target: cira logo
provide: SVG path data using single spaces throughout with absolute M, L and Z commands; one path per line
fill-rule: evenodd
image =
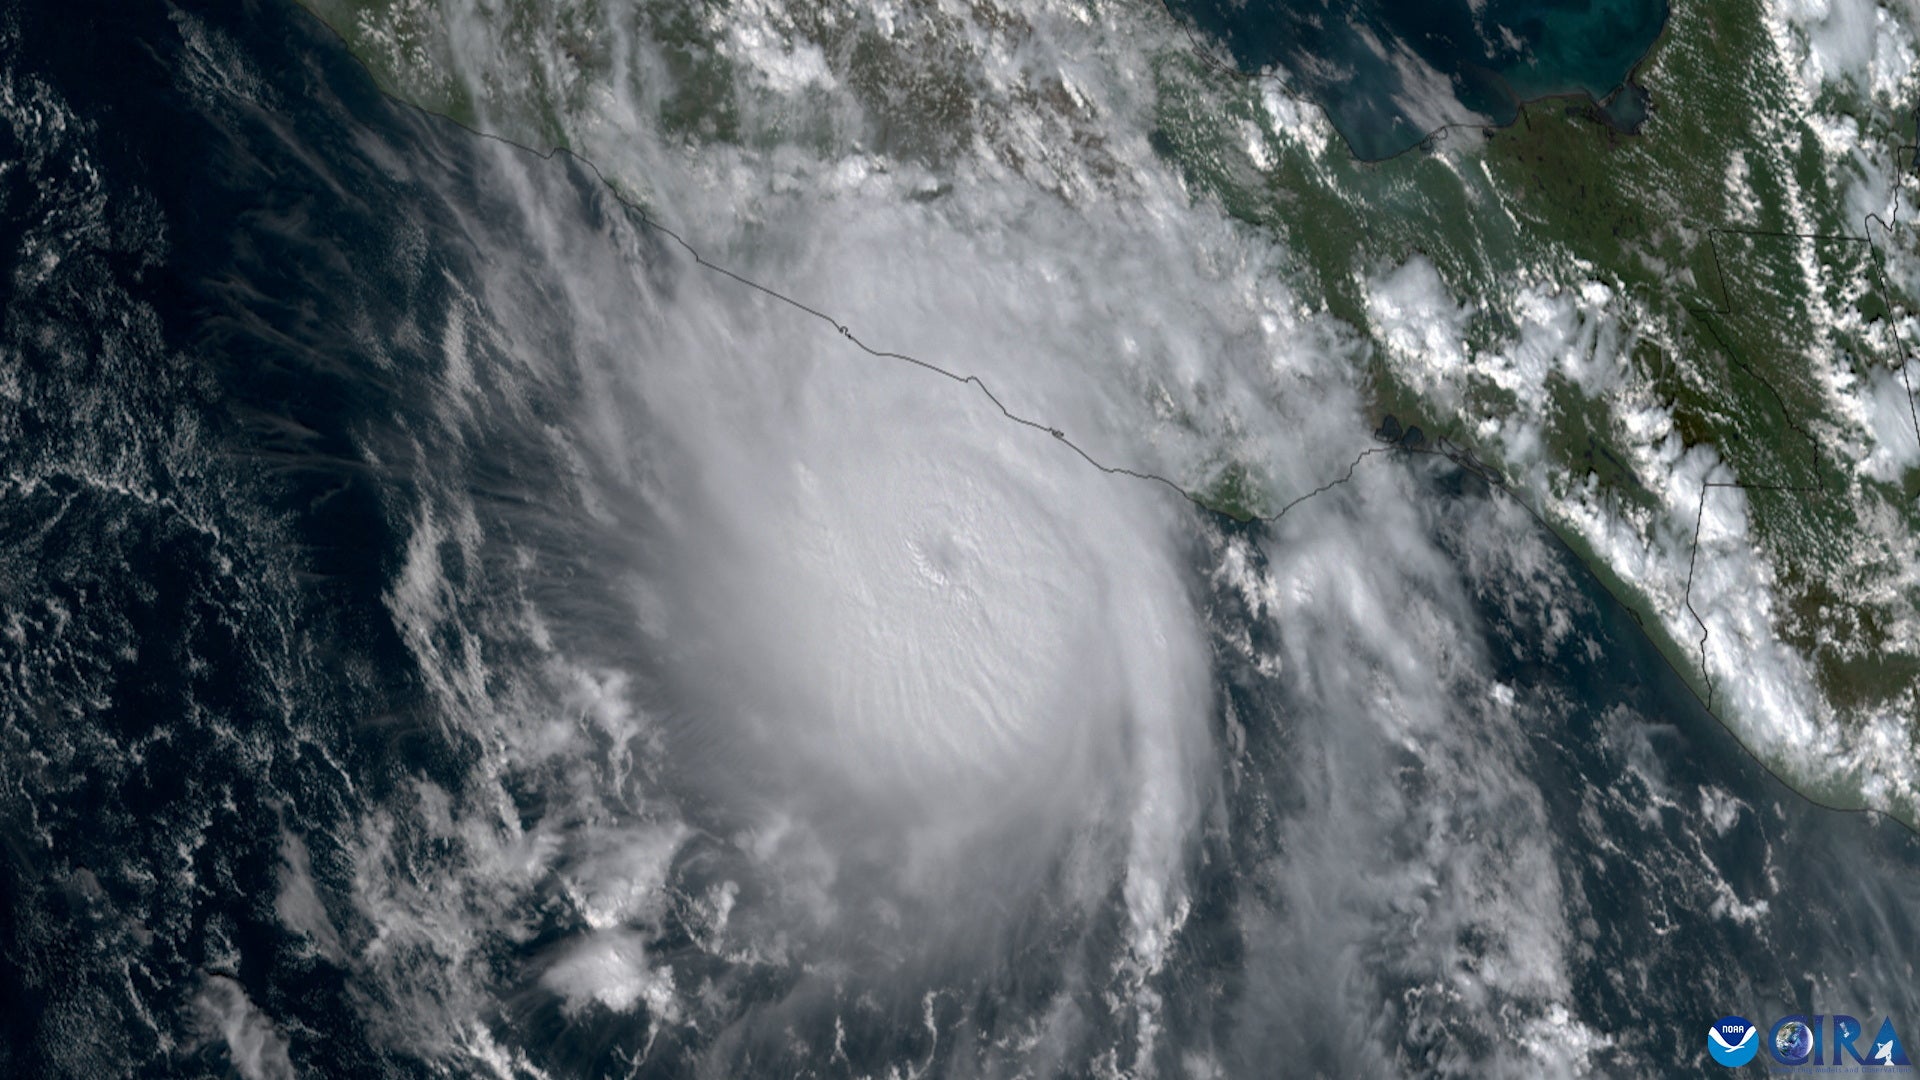
M 1837 1014 L 1831 1017 L 1831 1054 L 1826 1053 L 1823 1038 L 1826 1016 L 1790 1015 L 1775 1022 L 1770 1034 L 1770 1054 L 1778 1066 L 1853 1066 L 1855 1071 L 1910 1067 L 1910 1062 L 1889 1017 L 1884 1019 L 1877 1035 L 1862 1046 L 1863 1025 L 1857 1018 Z
M 1740 1016 L 1726 1016 L 1709 1027 L 1708 1048 L 1713 1059 L 1720 1064 L 1732 1067 L 1742 1066 L 1753 1060 L 1759 1050 L 1759 1028 Z

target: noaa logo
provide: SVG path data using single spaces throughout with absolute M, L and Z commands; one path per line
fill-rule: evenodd
M 1727 1016 L 1710 1026 L 1707 1040 L 1709 1053 L 1716 1062 L 1724 1066 L 1735 1067 L 1745 1065 L 1754 1059 L 1759 1049 L 1758 1027 L 1740 1016 Z

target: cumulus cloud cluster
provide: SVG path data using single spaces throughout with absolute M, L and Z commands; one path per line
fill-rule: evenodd
M 290 1080 L 296 1075 L 289 1057 L 287 1040 L 270 1019 L 251 1000 L 238 982 L 228 976 L 210 976 L 204 980 L 193 1004 L 205 1035 L 220 1040 L 235 1072 L 246 1080 Z
M 1123 1015 L 1150 1061 L 1160 973 L 1191 906 L 1186 871 L 1218 783 L 1215 674 L 1195 563 L 1208 520 L 1170 484 L 1108 471 L 1089 459 L 1200 489 L 1230 460 L 1252 461 L 1276 495 L 1297 495 L 1338 474 L 1368 442 L 1338 334 L 1294 299 L 1261 242 L 1188 196 L 1138 145 L 1130 200 L 1072 203 L 983 163 L 947 196 L 924 200 L 924 178 L 865 158 L 751 160 L 724 149 L 691 161 L 642 145 L 617 159 L 650 162 L 646 219 L 582 173 L 502 147 L 484 159 L 495 224 L 472 235 L 482 273 L 447 306 L 441 418 L 481 462 L 513 441 L 483 439 L 541 399 L 540 452 L 571 464 L 535 544 L 525 517 L 450 483 L 428 493 L 388 606 L 448 710 L 486 745 L 498 792 L 419 789 L 414 809 L 379 813 L 362 840 L 360 915 L 380 930 L 396 996 L 445 977 L 433 1040 L 472 1048 L 481 1036 L 459 1015 L 488 927 L 555 885 L 579 929 L 527 957 L 532 980 L 574 1016 L 642 1013 L 658 1029 L 718 1011 L 748 1044 L 775 1033 L 734 1002 L 760 964 L 814 972 L 786 1001 L 820 1021 L 873 993 L 902 998 L 992 975 L 1023 951 L 1089 952 L 1051 991 L 1050 1045 Z M 434 869 L 406 854 L 417 830 L 468 852 Z M 500 814 L 529 784 L 540 790 L 540 815 Z M 1117 947 L 1081 941 L 1117 910 Z M 942 370 L 855 347 L 838 325 L 874 349 L 905 352 Z M 306 911 L 292 871 L 285 911 Z M 727 273 L 699 263 L 656 219 Z
M 1353 383 L 1349 336 L 1290 291 L 1268 244 L 1192 197 L 1146 145 L 1139 42 L 1038 11 L 1035 43 L 1012 50 L 983 30 L 980 85 L 1012 121 L 958 140 L 976 153 L 932 165 L 867 149 L 838 126 L 815 142 L 682 148 L 649 127 L 652 53 L 570 122 L 573 142 L 646 207 L 636 212 L 582 168 L 496 147 L 446 197 L 487 203 L 468 234 L 477 270 L 446 307 L 440 417 L 464 455 L 422 496 L 387 605 L 450 724 L 479 748 L 470 786 L 454 793 L 426 780 L 369 818 L 356 845 L 356 919 L 375 930 L 361 960 L 402 1005 L 404 1036 L 511 1063 L 484 1022 L 499 984 L 526 1014 L 554 1004 L 568 1023 L 643 1016 L 651 1040 L 697 1030 L 715 1052 L 851 1061 L 860 1016 L 880 1014 L 917 1058 L 969 1028 L 985 1061 L 1063 1058 L 1098 1022 L 1132 1033 L 1124 1068 L 1145 1072 L 1165 1009 L 1163 976 L 1193 915 L 1193 867 L 1238 787 L 1247 726 L 1290 726 L 1302 757 L 1258 780 L 1278 810 L 1257 869 L 1264 897 L 1235 910 L 1264 998 L 1331 1028 L 1403 985 L 1432 986 L 1436 1003 L 1396 1015 L 1444 1043 L 1448 1018 L 1512 1011 L 1518 1032 L 1484 1059 L 1525 1074 L 1555 1045 L 1606 1043 L 1571 1015 L 1570 941 L 1540 794 L 1526 783 L 1514 695 L 1489 677 L 1470 606 L 1404 475 L 1384 456 L 1278 531 L 1231 541 L 1173 487 L 1200 491 L 1241 465 L 1274 502 L 1320 487 L 1370 444 Z M 1560 291 L 1524 291 L 1522 336 L 1494 367 L 1503 390 L 1535 396 L 1552 370 L 1587 389 L 1607 384 L 1622 344 L 1600 286 Z M 1366 283 L 1383 339 L 1442 401 L 1471 356 L 1463 340 L 1471 316 L 1423 259 Z M 781 10 L 762 5 L 727 37 L 784 119 L 798 97 L 846 90 L 827 53 L 781 44 Z M 1015 961 L 1049 965 L 1021 1009 L 975 1011 L 948 989 L 1006 980 Z M 512 474 L 526 459 L 559 464 L 536 508 L 493 499 L 473 478 Z M 1220 672 L 1234 654 L 1273 685 L 1259 715 L 1229 707 Z M 282 916 L 324 942 L 292 847 Z M 1107 125 L 1080 153 L 1042 137 L 1064 114 Z M 1225 579 L 1252 617 L 1223 628 L 1204 598 Z M 1383 1071 L 1397 1059 L 1390 1030 L 1345 1030 Z M 1476 551 L 1509 548 L 1528 525 L 1516 516 L 1469 538 Z M 460 57 L 474 71 L 513 63 L 478 45 Z

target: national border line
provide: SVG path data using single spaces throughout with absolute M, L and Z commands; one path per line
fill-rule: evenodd
M 1725 227 L 1708 227 L 1705 231 L 1723 303 L 1719 308 L 1681 304 L 1683 308 L 1701 324 L 1733 364 L 1766 389 L 1778 402 L 1784 422 L 1807 442 L 1813 459 L 1814 487 L 1702 480 L 1682 604 L 1701 631 L 1698 643 L 1700 677 L 1705 687 L 1704 704 L 1711 714 L 1718 689 L 1706 656 L 1711 631 L 1692 602 L 1691 592 L 1697 568 L 1700 536 L 1707 496 L 1713 488 L 1790 491 L 1830 496 L 1820 481 L 1821 455 L 1817 440 L 1796 420 L 1777 386 L 1746 363 L 1705 314 L 1733 315 L 1739 311 L 1732 302 L 1716 238 L 1723 235 L 1781 236 L 1823 242 L 1865 243 L 1869 250 L 1868 262 L 1878 280 L 1881 293 L 1888 301 L 1889 319 L 1902 360 L 1898 370 L 1905 388 L 1916 439 L 1920 444 L 1920 416 L 1910 372 L 1915 356 L 1902 337 L 1899 322 L 1891 318 L 1893 308 L 1883 269 L 1874 261 L 1870 226 L 1877 224 L 1891 237 L 1898 223 L 1900 171 L 1897 160 L 1893 174 L 1893 225 L 1870 212 L 1863 221 L 1865 236 L 1772 232 Z M 1168 6 L 1169 17 L 1182 29 L 1200 62 L 1221 75 L 1252 82 L 1270 82 L 1290 97 L 1298 99 L 1283 77 L 1273 72 L 1246 72 L 1219 59 L 1196 35 L 1191 25 Z M 1436 126 L 1408 148 L 1382 159 L 1363 158 L 1348 145 L 1349 157 L 1364 165 L 1372 165 L 1418 151 L 1432 152 L 1440 141 L 1457 129 L 1485 132 L 1502 125 L 1450 122 Z M 1598 112 L 1605 103 L 1579 91 L 1516 100 L 1516 121 L 1530 103 L 1561 98 L 1586 97 L 1591 111 Z M 1650 47 L 1623 78 L 1623 86 L 1632 82 L 1655 49 Z M 1916 138 L 1920 140 L 1920 108 L 1914 111 Z M 1904 145 L 1895 150 L 1916 150 L 1916 146 Z
M 1440 434 L 1431 446 L 1402 441 L 1385 442 L 1360 451 L 1340 476 L 1300 495 L 1270 513 L 1240 515 L 1225 509 L 1161 473 L 1105 463 L 1073 440 L 1061 427 L 1012 411 L 979 375 L 961 372 L 908 353 L 875 347 L 860 337 L 850 325 L 822 309 L 711 260 L 676 230 L 660 222 L 639 202 L 631 198 L 590 159 L 562 145 L 542 150 L 511 138 L 478 128 L 382 90 L 383 96 L 436 121 L 445 122 L 474 137 L 499 144 L 543 162 L 565 160 L 589 172 L 605 193 L 647 230 L 669 238 L 701 268 L 827 325 L 839 336 L 869 356 L 911 365 L 956 383 L 975 387 L 1008 421 L 1044 433 L 1102 473 L 1163 485 L 1200 510 L 1243 524 L 1274 524 L 1302 503 L 1351 481 L 1359 465 L 1375 455 L 1394 452 L 1442 457 L 1500 487 L 1506 486 L 1498 471 L 1479 461 L 1471 450 Z M 314 17 L 338 39 L 345 42 L 327 21 Z
M 844 321 L 792 296 L 709 260 L 678 232 L 658 222 L 641 206 L 626 196 L 602 174 L 594 163 L 564 148 L 542 153 L 508 139 L 485 132 L 473 132 L 549 160 L 560 154 L 592 172 L 610 195 L 646 228 L 671 239 L 699 266 L 826 324 L 853 346 L 872 357 L 908 364 L 949 380 L 976 388 L 1009 421 L 1048 435 L 1103 473 L 1161 484 L 1202 510 L 1244 523 L 1259 522 L 1273 525 L 1303 502 L 1352 480 L 1359 465 L 1373 455 L 1396 450 L 1440 455 L 1477 471 L 1486 470 L 1469 453 L 1442 438 L 1434 449 L 1397 443 L 1371 447 L 1360 452 L 1341 476 L 1299 496 L 1269 514 L 1238 515 L 1225 510 L 1163 474 L 1109 464 L 1093 456 L 1058 427 L 1011 410 L 979 375 L 962 373 L 911 354 L 871 346 Z
M 1717 245 L 1718 235 L 1742 235 L 1867 244 L 1869 264 L 1887 301 L 1889 320 L 1902 361 L 1898 368 L 1904 385 L 1916 439 L 1920 444 L 1920 411 L 1909 370 L 1915 357 L 1902 337 L 1899 322 L 1891 318 L 1893 307 L 1884 272 L 1875 261 L 1870 228 L 1877 223 L 1890 238 L 1898 224 L 1900 169 L 1897 159 L 1893 173 L 1893 224 L 1871 211 L 1863 219 L 1863 235 L 1774 232 L 1723 226 L 1707 226 L 1705 233 L 1721 295 L 1720 307 L 1680 304 L 1711 336 L 1731 362 L 1774 396 L 1785 423 L 1807 442 L 1813 461 L 1814 487 L 1702 480 L 1682 605 L 1700 629 L 1699 672 L 1706 689 L 1703 701 L 1711 714 L 1717 688 L 1706 659 L 1710 631 L 1691 600 L 1707 494 L 1715 488 L 1787 491 L 1830 496 L 1820 480 L 1822 458 L 1817 440 L 1795 418 L 1778 386 L 1750 366 L 1705 315 L 1735 315 L 1740 309 L 1734 306 Z M 1602 100 L 1583 90 L 1546 94 L 1529 100 L 1512 94 L 1516 120 L 1506 124 L 1455 121 L 1439 124 L 1401 151 L 1376 159 L 1362 157 L 1342 138 L 1351 159 L 1365 166 L 1377 165 L 1414 152 L 1434 152 L 1440 142 L 1457 130 L 1488 132 L 1520 122 L 1528 105 L 1556 99 L 1585 98 L 1597 123 L 1606 123 L 1597 116 L 1612 97 Z M 1303 100 L 1280 73 L 1268 70 L 1249 72 L 1218 57 L 1214 48 L 1200 38 L 1190 20 L 1172 8 L 1170 0 L 1161 0 L 1168 17 L 1185 35 L 1197 61 L 1217 74 L 1247 82 L 1270 83 L 1298 103 Z M 1614 93 L 1624 92 L 1652 56 L 1666 33 L 1666 28 L 1634 63 Z M 1902 145 L 1895 149 L 1916 152 L 1915 167 L 1920 167 L 1920 146 Z M 1916 140 L 1920 143 L 1920 108 L 1913 110 Z
M 1901 178 L 1920 162 L 1920 144 L 1896 145 L 1891 173 L 1891 222 L 1870 211 L 1862 217 L 1863 236 L 1717 226 L 1704 230 L 1721 300 L 1718 305 L 1681 305 L 1706 330 L 1730 362 L 1774 397 L 1784 422 L 1808 444 L 1814 485 L 1776 484 L 1702 480 L 1682 604 L 1701 631 L 1699 671 L 1706 688 L 1705 702 L 1710 712 L 1718 689 L 1706 656 L 1711 632 L 1692 600 L 1707 498 L 1714 489 L 1800 493 L 1831 499 L 1836 493 L 1826 487 L 1820 472 L 1825 464 L 1817 438 L 1795 418 L 1785 396 L 1772 381 L 1751 366 L 1707 316 L 1741 316 L 1745 309 L 1735 304 L 1719 248 L 1718 237 L 1737 236 L 1866 246 L 1866 265 L 1887 310 L 1886 319 L 1901 361 L 1897 368 L 1905 388 L 1917 446 L 1920 446 L 1920 406 L 1916 405 L 1910 373 L 1915 360 L 1913 349 L 1905 340 L 1892 293 L 1883 268 L 1884 255 L 1873 242 L 1872 231 L 1876 224 L 1891 239 L 1899 226 Z M 1898 156 L 1903 152 L 1916 154 L 1916 161 L 1903 170 Z M 1910 113 L 1920 137 L 1920 106 Z
M 1071 442 L 1057 429 L 1016 415 L 999 402 L 976 376 L 961 376 L 906 354 L 878 352 L 855 340 L 856 345 L 872 354 L 911 363 L 956 381 L 975 383 L 1010 420 L 1053 434 L 1096 468 L 1108 473 L 1157 482 L 1168 487 L 1202 511 L 1244 524 L 1258 521 L 1271 524 L 1303 502 L 1351 480 L 1360 463 L 1375 455 L 1392 450 L 1443 457 L 1505 494 L 1561 544 L 1577 562 L 1585 563 L 1540 511 L 1511 491 L 1500 471 L 1479 461 L 1470 449 L 1452 442 L 1448 435 L 1440 434 L 1434 447 L 1395 444 L 1374 446 L 1359 453 L 1341 476 L 1291 501 L 1274 514 L 1242 517 L 1223 511 L 1164 476 L 1105 465 Z M 704 259 L 682 237 L 654 221 L 643 208 L 625 196 L 592 161 L 564 146 L 543 150 L 469 125 L 457 118 L 413 102 L 382 86 L 365 60 L 355 52 L 337 28 L 301 3 L 302 9 L 339 42 L 344 50 L 368 75 L 383 98 L 431 120 L 446 123 L 470 135 L 504 145 L 544 162 L 563 157 L 586 168 L 615 200 L 650 227 L 669 235 L 707 268 L 832 325 L 845 336 L 852 338 L 851 330 L 827 314 Z M 1780 782 L 1785 789 L 1810 804 L 1829 811 L 1877 816 L 1895 823 L 1911 833 L 1920 834 L 1920 826 L 1892 812 L 1870 805 L 1838 805 L 1814 796 L 1778 772 L 1773 764 L 1749 747 L 1732 725 L 1713 709 L 1711 676 L 1705 671 L 1705 626 L 1702 622 L 1702 677 L 1707 681 L 1708 695 L 1699 698 L 1707 712 L 1762 771 Z M 1909 405 L 1914 414 L 1916 437 L 1920 439 L 1920 408 L 1915 408 L 1911 382 L 1905 371 L 1914 358 L 1909 350 L 1900 369 L 1909 391 Z M 1482 126 L 1451 124 L 1432 131 L 1427 140 L 1407 151 L 1432 147 L 1449 129 Z M 1639 622 L 1638 611 L 1602 583 L 1609 597 Z M 1892 229 L 1870 212 L 1867 220 L 1881 225 L 1891 236 Z M 1920 108 L 1915 108 L 1916 137 L 1920 139 Z M 1697 517 L 1693 557 L 1697 557 L 1699 521 Z M 1690 605 L 1691 559 L 1687 607 L 1700 620 Z M 1244 78 L 1260 78 L 1233 70 L 1232 74 Z M 1745 487 L 1721 482 L 1712 486 Z M 1708 486 L 1702 486 L 1702 508 Z M 1863 238 L 1842 236 L 1837 239 L 1858 240 Z
M 1888 309 L 1888 320 L 1901 361 L 1898 367 L 1905 390 L 1916 441 L 1920 445 L 1920 413 L 1910 372 L 1916 359 L 1912 347 L 1905 342 L 1883 267 L 1876 260 L 1871 228 L 1876 224 L 1891 239 L 1899 224 L 1901 167 L 1897 155 L 1904 150 L 1916 155 L 1907 170 L 1920 170 L 1920 106 L 1912 110 L 1916 143 L 1896 146 L 1892 182 L 1892 223 L 1872 211 L 1863 216 L 1863 232 L 1868 235 L 1767 233 L 1730 227 L 1709 227 L 1705 230 L 1723 303 L 1719 309 L 1682 303 L 1681 307 L 1707 330 L 1731 361 L 1775 396 L 1786 424 L 1807 441 L 1813 459 L 1815 487 L 1702 480 L 1682 604 L 1701 630 L 1699 641 L 1699 673 L 1706 689 L 1702 705 L 1732 733 L 1732 727 L 1713 710 L 1717 687 L 1706 657 L 1710 630 L 1693 604 L 1691 593 L 1698 562 L 1700 536 L 1708 493 L 1716 488 L 1813 492 L 1824 497 L 1830 494 L 1820 482 L 1821 453 L 1816 438 L 1795 420 L 1784 396 L 1771 381 L 1749 366 L 1704 314 L 1733 315 L 1736 311 L 1716 242 L 1717 235 L 1784 235 L 1816 241 L 1866 243 L 1869 265 Z M 1224 76 L 1251 82 L 1270 82 L 1297 102 L 1300 98 L 1277 72 L 1247 72 L 1219 59 L 1196 34 L 1191 24 L 1163 0 L 1168 16 L 1181 28 L 1201 64 Z M 1439 143 L 1455 130 L 1479 130 L 1484 134 L 1501 125 L 1452 122 L 1436 126 L 1414 145 L 1378 161 L 1361 157 L 1348 144 L 1349 157 L 1363 165 L 1374 165 L 1417 151 L 1433 152 Z M 1585 96 L 1593 114 L 1604 106 L 1589 93 L 1573 92 L 1516 100 L 1516 121 L 1524 115 L 1526 106 L 1538 101 Z M 1665 36 L 1666 28 L 1622 79 L 1622 88 L 1633 82 Z M 1543 526 L 1554 532 L 1552 524 L 1523 499 L 1515 499 Z M 1775 770 L 1735 735 L 1735 739 L 1770 775 Z M 1920 827 L 1866 806 L 1863 812 L 1880 813 L 1918 833 Z M 1789 782 L 1785 785 L 1817 805 L 1826 806 Z

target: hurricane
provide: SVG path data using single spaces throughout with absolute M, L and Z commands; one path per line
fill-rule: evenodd
M 1419 432 L 1386 415 L 1368 374 L 1379 355 L 1282 240 L 1228 211 L 1165 156 L 1165 88 L 1142 76 L 1193 44 L 1164 8 L 859 6 L 845 20 L 898 26 L 952 63 L 892 80 L 781 30 L 796 13 L 759 6 L 415 4 L 433 32 L 379 38 L 417 61 L 405 86 L 370 66 L 329 6 L 82 3 L 84 18 L 21 4 L 0 22 L 0 243 L 6 250 L 0 447 L 0 1073 L 23 1076 L 1648 1076 L 1703 1057 L 1695 1018 L 1805 991 L 1877 1017 L 1912 1015 L 1920 842 L 1894 819 L 1827 807 L 1786 786 L 1713 715 L 1605 581 L 1458 432 Z M 1374 268 L 1407 347 L 1445 351 L 1466 333 L 1427 262 Z M 738 68 L 729 105 L 689 121 L 700 79 L 699 27 Z M 529 84 L 572 104 L 521 136 Z M 1596 370 L 1625 330 L 1569 335 Z

